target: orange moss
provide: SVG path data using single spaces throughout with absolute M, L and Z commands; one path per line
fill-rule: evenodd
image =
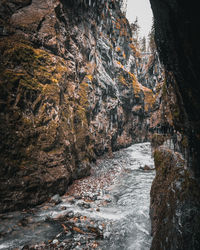
M 129 72 L 128 72 L 132 79 L 133 88 L 135 96 L 138 97 L 139 97 L 139 95 L 142 89 L 142 85 L 138 82 L 134 74 Z
M 120 47 L 116 47 L 116 51 L 119 52 L 121 51 Z
M 146 112 L 150 109 L 152 108 L 155 103 L 156 99 L 154 94 L 153 94 L 152 90 L 147 88 L 143 86 L 144 98 L 144 105 L 145 105 L 144 107 Z
M 141 91 L 141 84 L 137 82 L 139 81 L 135 80 L 137 81 L 133 80 L 133 87 L 134 93 L 136 97 L 139 97 L 139 95 Z
M 126 18 L 122 18 L 122 22 L 126 25 L 127 23 L 127 19 Z
M 82 82 L 79 87 L 79 88 L 80 104 L 82 108 L 87 108 L 88 106 L 88 83 L 84 82 Z
M 126 86 L 128 86 L 128 84 L 124 77 L 121 75 L 118 77 L 119 82 Z
M 136 48 L 133 44 L 132 42 L 130 45 L 129 43 L 129 47 L 134 51 L 132 52 L 136 53 Z
M 119 29 L 120 31 L 121 27 L 121 26 L 119 22 L 116 22 L 115 25 L 116 29 Z
M 130 43 L 129 46 L 132 50 L 134 54 L 136 57 L 140 57 L 140 52 L 138 51 L 133 43 Z
M 123 27 L 124 28 L 121 28 L 120 32 L 120 36 L 125 36 L 125 38 L 128 34 L 127 33 L 127 29 Z
M 119 66 L 123 69 L 124 69 L 124 66 L 120 63 L 122 62 L 116 61 Z
M 86 65 L 86 68 L 87 76 L 89 76 L 90 79 L 91 77 L 89 75 L 93 75 L 94 71 L 96 67 L 96 63 L 92 62 L 88 62 Z
M 132 73 L 128 72 L 132 80 L 133 87 L 134 93 L 136 97 L 139 97 L 139 95 L 142 91 L 144 95 L 144 105 L 146 113 L 150 108 L 152 108 L 156 100 L 155 96 L 152 91 L 151 89 L 145 87 L 137 81 L 137 80 L 136 76 Z
M 90 80 L 91 82 L 93 80 L 93 76 L 91 75 L 86 75 L 86 78 Z

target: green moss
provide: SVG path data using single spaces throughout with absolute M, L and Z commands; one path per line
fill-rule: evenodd
M 156 171 L 158 175 L 162 176 L 162 178 L 166 178 L 168 174 L 174 171 L 170 169 L 174 167 L 173 164 L 173 153 L 169 150 L 160 150 L 160 148 L 159 148 L 154 151 L 154 159 Z
M 175 118 L 179 118 L 179 112 L 177 111 L 176 110 L 173 114 L 174 119 Z
M 8 41 L 7 44 L 4 40 L 4 43 L 1 41 L 0 45 L 4 60 L 4 65 L 6 65 L 7 74 L 9 74 L 9 70 L 15 72 L 15 74 L 20 74 L 32 77 L 40 83 L 45 84 L 54 84 L 58 82 L 62 77 L 63 73 L 67 72 L 67 68 L 65 67 L 64 60 L 60 58 L 55 58 L 55 56 L 45 51 L 40 49 L 36 49 L 29 45 L 24 41 L 24 44 L 22 41 L 18 42 Z M 10 70 L 15 67 L 20 68 L 18 73 L 18 69 Z
M 24 76 L 24 74 L 19 72 L 14 72 L 14 71 L 10 69 L 5 69 L 5 67 L 3 71 L 3 68 L 0 72 L 2 81 L 2 84 L 4 80 L 5 81 L 8 83 L 12 83 L 11 84 L 15 83 Z
M 165 77 L 164 82 L 162 88 L 162 95 L 165 96 L 167 95 L 167 81 Z
M 29 65 L 33 63 L 36 58 L 35 57 L 34 49 L 31 47 L 24 44 L 18 43 L 20 44 L 12 44 L 15 45 L 11 48 L 9 48 L 5 51 L 4 55 L 7 59 L 7 60 L 11 61 L 16 64 L 25 64 L 23 65 L 29 64 Z
M 33 78 L 32 79 L 28 77 L 26 78 L 25 76 L 25 79 L 20 79 L 19 84 L 19 86 L 23 88 L 23 87 L 28 90 L 28 89 L 31 90 L 41 90 L 42 88 L 40 84 Z
M 157 181 L 158 181 L 164 185 L 169 187 L 169 189 L 173 188 L 176 192 L 176 199 L 183 200 L 184 200 L 188 198 L 194 200 L 199 200 L 200 198 L 200 186 L 198 182 L 193 178 L 189 170 L 185 168 L 185 162 L 179 154 L 174 154 L 174 152 L 170 150 L 157 148 L 154 153 L 154 158 L 156 170 L 156 175 Z M 181 185 L 177 190 L 176 185 L 177 182 L 182 184 Z
M 35 144 L 35 149 L 39 151 L 51 152 L 53 154 L 54 150 L 59 151 L 60 145 L 66 145 L 62 141 L 67 140 L 72 144 L 74 144 L 80 159 L 88 160 L 87 156 L 92 155 L 92 148 L 88 144 L 86 149 L 85 137 L 89 135 L 88 128 L 88 119 L 87 115 L 89 107 L 88 95 L 89 89 L 88 85 L 93 79 L 92 70 L 88 72 L 83 81 L 79 86 L 78 91 L 75 98 L 74 89 L 67 79 L 68 71 L 65 60 L 43 50 L 34 48 L 33 46 L 25 41 L 4 41 L 0 40 L 0 51 L 2 55 L 3 63 L 4 67 L 0 69 L 0 89 L 7 93 L 4 95 L 6 100 L 12 99 L 12 103 L 9 107 L 11 110 L 13 103 L 20 103 L 17 110 L 22 114 L 20 118 L 20 126 L 28 131 L 27 136 L 31 134 L 38 135 L 31 139 Z M 30 147 L 28 147 L 26 152 L 30 157 L 31 152 Z M 57 141 L 61 142 L 58 147 Z M 1 91 L 0 96 L 4 92 Z

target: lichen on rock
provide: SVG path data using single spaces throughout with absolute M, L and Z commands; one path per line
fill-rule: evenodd
M 134 142 L 145 141 L 148 137 L 146 118 L 149 111 L 153 109 L 154 94 L 151 89 L 140 84 L 132 69 L 136 67 L 136 59 L 139 55 L 133 44 L 132 33 L 128 21 L 120 9 L 121 1 L 93 1 L 90 7 L 89 2 L 56 0 L 50 1 L 45 0 L 21 1 L 13 0 L 11 4 L 5 1 L 0 3 L 0 21 L 8 32 L 0 36 L 0 57 L 1 61 L 0 76 L 0 118 L 1 122 L 0 129 L 1 143 L 0 148 L 1 164 L 0 191 L 3 195 L 0 202 L 0 212 L 5 211 L 19 209 L 35 205 L 44 201 L 55 194 L 63 194 L 74 179 L 82 177 L 90 173 L 90 164 L 99 156 L 129 145 Z M 7 25 L 1 18 L 8 19 Z

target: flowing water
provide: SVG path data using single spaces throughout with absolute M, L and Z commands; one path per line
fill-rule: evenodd
M 150 229 L 149 209 L 150 199 L 150 189 L 155 174 L 154 170 L 143 170 L 144 165 L 148 165 L 152 169 L 155 167 L 151 155 L 150 143 L 139 143 L 114 153 L 113 157 L 100 159 L 92 168 L 91 176 L 75 181 L 66 194 L 60 198 L 56 197 L 49 202 L 30 210 L 21 212 L 16 212 L 0 215 L 0 249 L 83 249 L 132 250 L 143 250 L 150 249 L 151 242 Z

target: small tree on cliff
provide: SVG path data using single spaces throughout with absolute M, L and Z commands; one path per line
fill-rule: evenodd
M 154 54 L 156 51 L 156 47 L 155 40 L 154 36 L 155 38 L 155 33 L 154 22 L 153 22 L 151 30 L 148 35 L 149 47 L 150 51 Z
M 141 43 L 140 41 L 141 45 L 140 43 L 141 49 L 142 52 L 146 52 L 146 40 L 145 36 L 141 39 Z
M 133 24 L 132 22 L 130 26 L 131 27 L 132 35 L 133 40 L 135 45 L 138 46 L 139 46 L 139 40 L 138 42 L 139 38 L 139 30 L 140 28 L 138 22 L 138 18 L 137 16 L 135 20 Z

